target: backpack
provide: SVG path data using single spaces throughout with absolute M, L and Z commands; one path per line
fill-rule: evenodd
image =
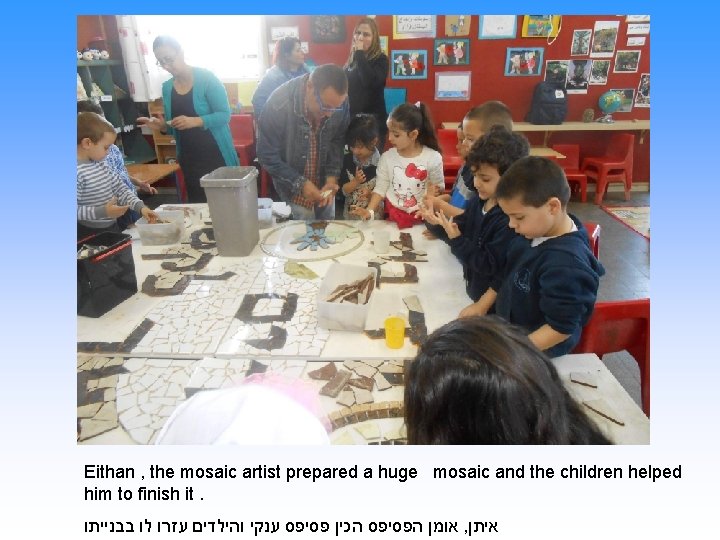
M 530 110 L 524 120 L 533 124 L 561 124 L 565 119 L 567 112 L 567 94 L 565 89 L 561 86 L 547 81 L 544 81 L 537 84 L 534 90 Z

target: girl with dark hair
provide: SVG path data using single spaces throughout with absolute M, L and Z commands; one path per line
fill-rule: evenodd
M 301 41 L 295 37 L 287 36 L 276 41 L 273 56 L 273 65 L 262 78 L 252 98 L 254 116 L 257 121 L 271 93 L 285 82 L 309 72 L 304 63 L 304 53 L 301 48 Z
M 350 54 L 344 67 L 348 78 L 348 96 L 351 116 L 361 113 L 372 114 L 376 118 L 380 132 L 380 138 L 378 146 L 381 152 L 384 148 L 387 132 L 385 121 L 387 114 L 384 96 L 384 92 L 389 66 L 388 56 L 380 49 L 378 28 L 374 19 L 366 17 L 359 20 L 353 32 Z
M 377 123 L 374 116 L 367 114 L 358 114 L 351 119 L 346 135 L 347 152 L 344 157 L 343 164 L 339 179 L 340 188 L 336 200 L 336 208 L 343 208 L 343 219 L 359 219 L 357 215 L 351 214 L 350 207 L 367 207 L 372 192 L 376 184 L 376 172 L 380 154 L 377 147 L 379 136 Z
M 429 110 L 425 104 L 418 102 L 414 104 L 401 104 L 391 111 L 387 124 L 389 131 L 389 140 L 393 147 L 382 155 L 378 164 L 376 185 L 367 208 L 356 207 L 351 209 L 352 213 L 364 219 L 373 219 L 381 201 L 385 200 L 385 207 L 389 219 L 396 222 L 399 228 L 407 228 L 423 221 L 419 213 L 421 200 L 430 191 L 433 195 L 444 188 L 443 166 L 437 138 Z
M 441 327 L 428 337 L 407 370 L 405 378 L 405 418 L 409 444 L 611 444 L 585 414 L 564 387 L 548 357 L 536 348 L 522 331 L 493 316 L 458 319 Z
M 231 112 L 225 88 L 220 80 L 209 70 L 188 65 L 185 60 L 183 51 L 178 41 L 168 36 L 158 36 L 153 43 L 153 50 L 158 64 L 173 76 L 162 84 L 162 92 L 164 112 L 163 117 L 141 117 L 136 120 L 138 124 L 173 135 L 176 141 L 177 157 L 184 177 L 189 203 L 201 203 L 207 201 L 204 190 L 200 185 L 200 178 L 220 167 L 239 165 L 238 155 L 234 147 L 229 125 Z

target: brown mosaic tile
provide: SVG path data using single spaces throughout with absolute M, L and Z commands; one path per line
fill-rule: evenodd
M 153 297 L 172 296 L 182 294 L 189 284 L 192 279 L 192 276 L 181 276 L 178 280 L 171 288 L 157 288 L 156 285 L 159 279 L 158 276 L 150 274 L 146 278 L 141 287 L 141 291 L 149 296 Z
M 337 372 L 337 368 L 334 362 L 330 362 L 322 367 L 318 369 L 308 372 L 307 374 L 311 379 L 320 380 L 331 380 L 335 376 Z
M 416 267 L 408 263 L 404 263 L 404 268 L 405 272 L 404 276 L 388 277 L 379 276 L 379 283 L 417 283 L 419 280 Z
M 394 386 L 399 386 L 404 384 L 404 373 L 384 373 L 382 374 L 389 383 Z
M 211 226 L 206 228 L 199 229 L 191 233 L 191 238 L 190 245 L 195 249 L 201 250 L 206 249 L 211 249 L 216 247 L 214 235 L 214 231 Z M 202 240 L 203 235 L 208 239 L 206 240 Z
M 184 266 L 181 266 L 174 262 L 164 262 L 161 264 L 161 268 L 170 271 L 186 272 L 191 271 L 198 271 L 205 268 L 209 262 L 213 259 L 213 255 L 209 253 L 203 253 L 199 258 L 192 263 Z
M 285 322 L 290 321 L 296 312 L 298 300 L 298 295 L 294 293 L 288 293 L 285 295 L 281 295 L 273 293 L 259 293 L 255 294 L 246 294 L 243 298 L 242 302 L 234 317 L 243 322 L 257 323 L 278 322 Z M 254 315 L 253 312 L 260 299 L 283 299 L 284 303 L 282 307 L 279 315 Z
M 113 353 L 127 353 L 131 352 L 155 324 L 152 320 L 145 318 L 131 333 L 123 342 L 77 342 L 77 351 L 84 353 L 98 353 L 102 354 Z
M 339 370 L 335 376 L 327 383 L 323 387 L 320 391 L 320 394 L 335 398 L 350 379 L 351 373 L 345 370 Z
M 382 373 L 379 372 L 374 375 L 374 381 L 378 391 L 382 391 L 388 389 L 392 387 L 392 385 Z
M 356 378 L 351 379 L 347 382 L 352 386 L 370 391 L 372 391 L 374 384 L 374 379 L 369 377 L 365 377 L 361 376 Z
M 141 257 L 142 260 L 156 260 L 179 259 L 183 259 L 190 256 L 186 253 L 160 253 L 158 254 L 142 254 Z

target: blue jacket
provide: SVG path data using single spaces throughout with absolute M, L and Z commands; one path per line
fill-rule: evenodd
M 256 119 L 259 119 L 269 97 L 273 91 L 286 82 L 294 78 L 309 73 L 307 68 L 304 64 L 296 71 L 284 70 L 276 65 L 269 69 L 263 77 L 260 82 L 252 97 L 253 113 Z
M 462 264 L 468 296 L 475 302 L 491 287 L 497 291 L 502 283 L 501 274 L 505 266 L 508 247 L 510 243 L 517 235 L 509 226 L 509 218 L 497 204 L 483 216 L 482 208 L 485 202 L 477 197 L 470 200 L 464 213 L 454 219 L 463 234 L 448 241 L 451 251 Z
M 530 247 L 530 241 L 519 235 L 511 242 L 507 258 L 507 272 L 498 293 L 495 306 L 497 314 L 512 323 L 523 327 L 530 333 L 547 324 L 557 332 L 570 335 L 566 340 L 545 351 L 551 358 L 571 352 L 579 340 L 582 329 L 589 320 L 595 305 L 600 276 L 604 275 L 605 271 L 590 249 L 587 234 L 583 226 L 575 217 L 571 216 L 579 231 L 549 239 L 535 247 Z
M 211 71 L 193 66 L 193 104 L 196 112 L 203 120 L 204 128 L 210 131 L 217 144 L 227 166 L 236 166 L 240 164 L 233 142 L 229 125 L 231 112 L 225 88 L 220 80 Z M 163 82 L 162 89 L 165 119 L 169 122 L 173 117 L 171 106 L 171 98 L 173 86 L 173 79 Z M 176 136 L 176 149 L 178 156 L 182 152 L 180 143 Z M 176 131 L 168 125 L 168 133 L 174 136 Z
M 310 144 L 311 126 L 304 116 L 305 87 L 309 74 L 291 80 L 278 88 L 269 98 L 259 122 L 257 153 L 259 161 L 272 177 L 274 186 L 282 200 L 287 202 L 301 192 L 303 185 L 307 179 L 303 176 L 308 156 Z M 342 110 L 334 113 L 324 121 L 320 129 L 318 151 L 318 177 L 322 186 L 327 176 L 339 177 L 342 165 L 346 131 L 349 121 L 349 112 L 346 100 Z

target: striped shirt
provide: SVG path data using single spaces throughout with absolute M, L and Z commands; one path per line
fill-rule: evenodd
M 105 205 L 114 195 L 117 199 L 116 205 L 129 205 L 131 209 L 140 212 L 144 204 L 131 189 L 127 187 L 120 177 L 109 168 L 104 162 L 86 161 L 77 161 L 77 218 L 79 223 L 92 228 L 104 228 L 110 226 L 115 220 L 107 215 Z

